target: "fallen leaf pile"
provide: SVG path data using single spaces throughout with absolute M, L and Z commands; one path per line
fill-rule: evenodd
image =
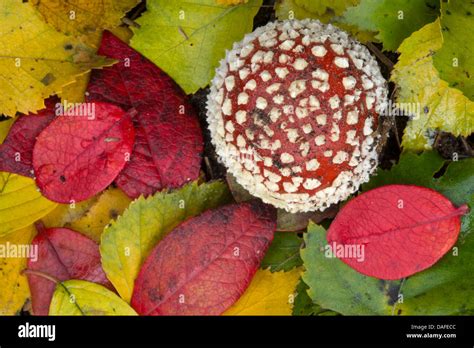
M 191 180 L 195 180 L 199 175 L 202 147 L 202 138 L 199 124 L 195 112 L 180 90 L 172 80 L 158 68 L 109 32 L 104 32 L 99 53 L 118 60 L 120 62 L 107 70 L 93 72 L 88 88 L 88 101 L 105 101 L 117 104 L 128 110 L 132 109 L 138 114 L 133 118 L 136 131 L 135 145 L 129 163 L 117 178 L 115 183 L 133 199 L 141 194 L 149 195 L 163 188 L 176 188 Z
M 0 245 L 0 315 L 392 315 L 465 315 L 474 313 L 474 160 L 473 156 L 474 104 L 471 38 L 474 29 L 473 2 L 426 0 L 277 0 L 273 6 L 261 0 L 108 0 L 100 1 L 4 0 L 0 6 L 0 46 Z M 216 68 L 235 42 L 276 16 L 279 20 L 313 18 L 342 28 L 367 45 L 378 58 L 386 79 L 395 84 L 390 102 L 398 103 L 397 110 L 407 113 L 403 125 L 380 153 L 378 172 L 349 199 L 322 212 L 292 214 L 255 199 L 217 164 L 207 128 L 205 101 Z M 411 104 L 418 105 L 418 115 L 409 114 Z

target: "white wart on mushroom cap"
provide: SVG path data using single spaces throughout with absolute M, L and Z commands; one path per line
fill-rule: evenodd
M 217 70 L 208 99 L 208 119 L 212 140 L 220 159 L 240 184 L 253 195 L 268 203 L 291 212 L 322 211 L 331 205 L 345 199 L 359 188 L 360 184 L 367 181 L 377 164 L 376 142 L 378 138 L 374 133 L 378 123 L 378 116 L 386 105 L 387 93 L 386 82 L 381 75 L 377 62 L 362 45 L 337 28 L 310 19 L 300 21 L 296 20 L 270 23 L 249 34 L 229 51 Z

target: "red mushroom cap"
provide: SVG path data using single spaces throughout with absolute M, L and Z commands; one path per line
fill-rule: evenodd
M 213 142 L 219 157 L 240 184 L 252 194 L 273 205 L 291 212 L 322 210 L 346 198 L 358 189 L 361 183 L 366 182 L 377 164 L 376 142 L 378 138 L 374 133 L 378 123 L 378 115 L 385 107 L 387 95 L 386 82 L 381 75 L 376 61 L 369 53 L 367 49 L 342 31 L 330 25 L 324 25 L 315 20 L 271 22 L 249 34 L 229 51 L 216 72 L 208 99 L 208 120 Z

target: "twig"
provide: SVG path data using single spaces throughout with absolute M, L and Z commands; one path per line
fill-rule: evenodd
M 205 162 L 208 173 L 208 175 L 212 181 L 213 177 L 214 178 L 213 172 L 209 158 L 206 155 L 204 158 L 204 162 Z
M 392 70 L 394 65 L 394 63 L 379 50 L 373 43 L 369 42 L 367 42 L 366 45 L 372 53 L 374 53 L 380 61 L 386 65 L 389 70 Z
M 463 145 L 467 153 L 471 156 L 474 154 L 472 149 L 468 142 L 467 141 L 462 135 L 460 138 Z
M 123 23 L 129 26 L 134 26 L 132 27 L 140 28 L 141 26 L 137 23 L 130 19 L 126 17 L 123 17 L 121 20 Z
M 181 26 L 178 26 L 178 30 L 180 34 L 184 37 L 185 40 L 189 40 L 189 38 L 188 36 L 185 32 Z
M 398 131 L 398 127 L 395 117 L 392 124 L 393 124 L 393 125 L 395 137 L 399 150 L 401 148 L 401 144 L 399 135 Z
M 433 143 L 433 148 L 437 148 L 437 147 L 439 143 L 439 139 L 440 141 L 441 135 L 440 137 L 441 132 L 437 132 L 435 138 L 435 139 Z

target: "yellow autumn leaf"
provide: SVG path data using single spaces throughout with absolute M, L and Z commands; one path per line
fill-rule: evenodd
M 35 112 L 44 108 L 44 99 L 54 94 L 61 92 L 64 86 L 74 82 L 76 77 L 88 72 L 92 68 L 97 68 L 112 64 L 112 60 L 97 56 L 90 48 L 82 44 L 76 39 L 60 33 L 43 21 L 40 14 L 28 3 L 17 0 L 3 0 L 0 9 L 0 46 L 2 50 L 0 57 L 0 114 L 13 116 L 18 112 L 24 113 Z
M 47 23 L 51 24 L 55 28 L 62 33 L 75 36 L 86 35 L 93 33 L 99 33 L 104 29 L 109 28 L 113 28 L 121 24 L 121 19 L 129 11 L 137 5 L 140 0 L 70 0 L 66 1 L 50 0 L 30 0 L 31 5 L 39 11 Z
M 6 236 L 0 238 L 0 276 L 2 289 L 0 292 L 0 315 L 15 315 L 21 310 L 26 300 L 30 297 L 30 293 L 27 278 L 20 273 L 26 268 L 27 262 L 27 258 L 19 255 L 14 256 L 11 250 L 23 250 L 25 246 L 30 244 L 37 230 L 31 225 Z
M 85 101 L 85 94 L 90 77 L 90 73 L 88 73 L 77 77 L 75 82 L 64 87 L 62 92 L 58 94 L 61 99 L 69 102 L 70 103 L 81 103 Z
M 409 120 L 403 136 L 403 143 L 404 149 L 421 150 L 430 148 L 428 131 L 436 129 L 452 133 L 457 136 L 462 135 L 466 136 L 474 132 L 474 103 L 464 96 L 460 90 L 450 87 L 448 83 L 440 78 L 438 72 L 433 64 L 433 53 L 442 47 L 442 37 L 439 19 L 434 22 L 426 25 L 421 29 L 415 32 L 401 44 L 398 50 L 401 54 L 397 63 L 394 67 L 391 78 L 399 87 L 397 98 L 401 110 L 408 112 L 416 106 L 419 106 L 419 115 L 413 119 Z
M 117 188 L 110 188 L 100 195 L 98 199 L 83 216 L 70 222 L 70 223 L 65 226 L 83 234 L 97 242 L 100 242 L 101 235 L 106 225 L 108 225 L 111 220 L 115 220 L 118 216 L 122 214 L 132 201 L 127 195 Z
M 129 305 L 113 292 L 98 284 L 81 280 L 69 280 L 57 284 L 50 306 L 49 315 L 60 316 L 73 315 L 77 316 L 108 315 L 112 315 L 133 316 L 137 314 Z
M 2 144 L 9 132 L 9 131 L 15 120 L 15 118 L 10 118 L 6 120 L 0 122 L 0 144 Z
M 59 31 L 67 35 L 71 35 L 75 36 L 84 44 L 90 47 L 96 52 L 100 44 L 101 38 L 102 30 L 107 29 L 120 38 L 125 42 L 128 42 L 132 34 L 131 30 L 124 26 L 120 26 L 122 17 L 130 10 L 138 4 L 139 0 L 75 0 L 71 1 L 43 0 L 34 0 L 29 3 L 41 14 L 45 21 L 53 26 Z M 65 86 L 60 94 L 61 98 L 71 103 L 83 102 L 90 74 L 85 74 L 76 78 L 76 82 L 70 85 Z
M 257 271 L 248 288 L 236 303 L 223 314 L 226 315 L 291 315 L 295 289 L 302 272 L 301 266 L 286 272 L 282 271 L 272 273 L 269 269 Z
M 102 193 L 84 201 L 70 205 L 68 204 L 58 204 L 57 208 L 41 219 L 46 228 L 59 227 L 64 227 L 72 229 L 83 234 L 97 242 L 100 242 L 100 237 L 105 227 L 111 220 L 115 220 L 127 208 L 131 201 L 120 189 L 111 187 Z
M 248 2 L 248 0 L 216 0 L 217 4 L 224 5 L 236 5 L 243 4 Z
M 0 171 L 0 237 L 7 234 L 30 225 L 53 210 L 58 204 L 44 198 L 37 189 L 35 182 L 33 179 L 15 174 Z
M 82 217 L 93 205 L 97 201 L 99 196 L 97 195 L 84 201 L 72 204 L 58 204 L 56 208 L 46 215 L 40 219 L 46 228 L 60 227 L 64 227 L 76 220 Z

